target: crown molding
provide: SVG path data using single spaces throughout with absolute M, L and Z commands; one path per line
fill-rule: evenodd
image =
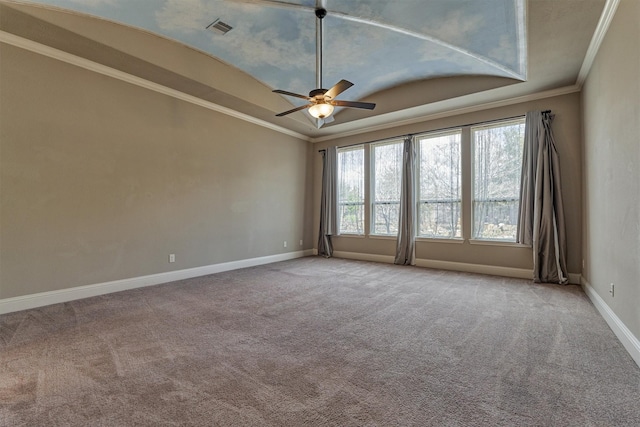
M 309 141 L 309 137 L 294 131 L 211 102 L 145 79 L 104 65 L 52 47 L 0 30 L 0 42 L 67 63 L 90 71 L 104 75 L 150 90 L 211 110 L 223 114 L 287 135 L 300 139 L 306 142 Z
M 572 85 L 541 92 L 483 103 L 455 109 L 448 109 L 435 113 L 423 115 L 404 120 L 394 121 L 378 125 L 363 127 L 350 131 L 328 135 L 309 139 L 313 143 L 322 142 L 350 136 L 373 132 L 440 119 L 479 111 L 522 103 L 574 93 L 580 91 L 582 88 L 576 85 Z M 383 115 L 377 117 L 385 117 Z
M 98 73 L 184 101 L 287 135 L 312 143 L 328 141 L 340 138 L 400 127 L 484 110 L 568 94 L 580 91 L 592 65 L 599 48 L 612 20 L 620 0 L 607 0 L 586 54 L 575 85 L 563 87 L 536 93 L 456 108 L 447 108 L 445 101 L 438 112 L 419 114 L 419 106 L 413 117 L 398 120 L 395 116 L 398 112 L 384 114 L 362 120 L 360 125 L 356 122 L 349 122 L 350 130 L 340 131 L 336 129 L 330 134 L 315 137 L 303 134 L 240 112 L 130 74 L 52 47 L 0 30 L 0 42 L 17 47 Z M 438 103 L 430 104 L 430 109 L 438 108 Z
M 576 81 L 576 85 L 581 89 L 590 71 L 601 44 L 608 30 L 619 4 L 620 0 L 607 0 L 604 7 L 599 21 L 588 48 Z

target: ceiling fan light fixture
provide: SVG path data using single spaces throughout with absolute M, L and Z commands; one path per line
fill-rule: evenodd
M 314 117 L 319 119 L 323 119 L 331 115 L 334 110 L 334 106 L 330 104 L 322 102 L 311 106 L 308 110 L 310 114 Z
M 322 88 L 322 20 L 326 15 L 326 10 L 323 8 L 316 8 L 315 13 L 317 18 L 316 23 L 316 81 L 318 88 L 311 90 L 308 96 L 274 88 L 273 92 L 285 95 L 304 99 L 310 103 L 275 115 L 281 117 L 302 110 L 307 109 L 310 115 L 317 119 L 316 123 L 319 129 L 323 124 L 332 122 L 333 118 L 331 116 L 334 111 L 334 106 L 373 110 L 376 105 L 372 103 L 336 100 L 337 96 L 352 86 L 354 84 L 343 79 L 328 90 Z M 325 2 L 322 0 L 317 3 Z M 331 120 L 323 120 L 329 118 Z

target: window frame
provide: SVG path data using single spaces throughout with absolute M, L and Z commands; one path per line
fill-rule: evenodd
M 475 197 L 475 174 L 476 164 L 475 153 L 476 145 L 474 132 L 479 129 L 504 126 L 511 123 L 520 124 L 525 124 L 525 115 L 494 119 L 476 123 L 449 127 L 413 134 L 417 161 L 414 177 L 416 181 L 414 198 L 415 241 L 442 244 L 457 244 L 514 247 L 527 247 L 511 239 L 474 237 L 475 215 L 474 209 L 477 201 Z M 460 237 L 449 237 L 420 235 L 419 225 L 420 191 L 420 138 L 459 133 L 460 167 L 459 201 L 460 205 Z M 363 150 L 364 205 L 362 234 L 340 231 L 340 208 L 341 204 L 338 200 L 338 226 L 339 234 L 335 237 L 354 238 L 362 238 L 376 240 L 396 240 L 399 232 L 393 232 L 389 234 L 375 233 L 376 202 L 375 198 L 376 184 L 376 148 L 384 145 L 403 144 L 406 136 L 402 135 L 380 140 L 336 147 L 339 152 L 354 150 Z M 398 164 L 398 172 L 402 174 L 402 165 Z M 513 219 L 513 210 L 506 214 Z M 520 216 L 515 216 L 516 226 Z M 508 173 L 513 173 L 511 168 Z
M 420 240 L 436 242 L 464 242 L 464 203 L 463 190 L 464 186 L 463 155 L 463 138 L 464 128 L 460 127 L 447 129 L 421 133 L 414 136 L 414 143 L 416 146 L 416 159 L 415 180 L 416 184 L 415 189 L 415 239 Z M 459 230 L 460 236 L 453 236 L 449 237 L 434 235 L 432 236 L 420 234 L 421 211 L 420 207 L 423 202 L 421 199 L 421 172 L 422 174 L 421 161 L 422 153 L 421 140 L 446 136 L 451 135 L 458 135 L 459 155 L 459 190 L 459 217 L 460 225 Z M 434 203 L 440 203 L 444 201 L 438 199 Z M 455 201 L 449 201 L 449 203 L 455 203 Z
M 375 231 L 376 221 L 375 215 L 376 211 L 375 208 L 377 203 L 376 200 L 376 174 L 375 153 L 376 147 L 380 147 L 394 145 L 399 145 L 402 150 L 404 142 L 404 139 L 396 137 L 369 144 L 370 161 L 369 162 L 369 175 L 370 179 L 369 192 L 370 196 L 369 209 L 369 236 L 376 238 L 397 238 L 399 230 L 394 233 L 379 233 Z M 402 159 L 401 157 L 400 172 L 400 179 L 402 179 Z M 400 194 L 397 202 L 398 206 L 398 213 L 400 208 Z M 391 204 L 391 202 L 386 202 L 383 204 Z M 399 224 L 395 226 L 399 228 Z
M 513 239 L 507 238 L 485 238 L 476 236 L 476 220 L 475 216 L 476 204 L 476 160 L 475 156 L 476 152 L 476 142 L 474 136 L 474 132 L 478 130 L 494 128 L 517 124 L 525 126 L 525 115 L 498 120 L 494 120 L 483 123 L 479 123 L 468 127 L 470 148 L 470 193 L 469 197 L 470 203 L 470 221 L 469 236 L 468 240 L 470 244 L 482 244 L 504 246 L 523 246 L 517 240 L 517 235 Z M 517 198 L 504 201 L 515 201 L 519 207 L 520 199 L 520 193 Z M 522 167 L 523 152 L 521 149 L 520 162 L 520 172 Z M 524 134 L 527 130 L 523 128 L 523 139 L 522 148 L 524 148 Z M 519 219 L 517 216 L 515 225 L 517 230 Z
M 337 221 L 338 235 L 345 236 L 364 237 L 366 234 L 366 215 L 367 217 L 366 208 L 367 193 L 366 180 L 367 169 L 366 164 L 366 152 L 364 144 L 361 144 L 339 148 L 337 148 L 337 165 L 336 169 L 337 177 L 336 181 L 337 191 L 336 197 L 337 211 Z M 362 201 L 356 203 L 362 206 L 362 232 L 343 232 L 341 228 L 342 226 L 342 221 L 341 208 L 343 204 L 340 199 L 340 185 L 341 181 L 340 156 L 341 153 L 358 150 L 362 150 L 362 181 L 361 183 L 363 191 Z M 351 205 L 356 205 L 355 201 L 351 203 Z

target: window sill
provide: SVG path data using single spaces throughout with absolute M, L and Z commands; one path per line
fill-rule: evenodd
M 465 240 L 461 238 L 454 238 L 450 239 L 442 238 L 417 237 L 416 237 L 415 240 L 417 242 L 439 243 L 460 244 L 464 243 Z
M 397 240 L 397 235 L 378 235 L 370 234 L 368 237 L 372 239 L 391 240 Z
M 363 238 L 367 237 L 363 234 L 342 233 L 341 233 L 333 236 L 331 237 L 338 237 L 343 238 L 341 237 L 354 238 Z
M 468 239 L 469 243 L 472 245 L 500 246 L 509 247 L 526 248 L 530 248 L 530 246 L 523 244 L 509 241 L 493 240 Z

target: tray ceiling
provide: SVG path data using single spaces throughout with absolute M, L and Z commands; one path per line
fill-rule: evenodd
M 327 0 L 324 37 L 324 86 L 329 87 L 343 77 L 357 84 L 348 93 L 357 99 L 397 84 L 420 79 L 462 75 L 489 75 L 525 79 L 526 52 L 523 0 L 450 0 L 442 1 L 408 0 L 389 2 L 377 0 L 341 1 Z M 244 71 L 273 88 L 284 88 L 303 93 L 315 88 L 315 21 L 313 1 L 285 2 L 301 7 L 274 6 L 269 3 L 255 3 L 227 0 L 177 0 L 155 1 L 107 0 L 39 0 L 35 3 L 51 5 L 86 13 L 156 33 L 204 51 Z M 217 18 L 234 28 L 224 36 L 205 29 Z
M 373 113 L 345 109 L 337 114 L 333 125 L 404 110 L 420 106 L 416 89 L 424 92 L 424 104 L 528 81 L 532 73 L 527 61 L 531 61 L 531 40 L 526 39 L 531 33 L 531 2 L 542 10 L 554 12 L 553 3 L 565 6 L 576 1 L 474 0 L 404 0 L 400 1 L 358 0 L 348 1 L 326 0 L 321 3 L 328 10 L 324 29 L 323 87 L 327 88 L 343 78 L 356 84 L 339 98 L 379 103 Z M 315 64 L 315 1 L 235 0 L 35 0 L 20 2 L 3 2 L 29 12 L 29 7 L 40 5 L 57 12 L 71 11 L 77 16 L 95 17 L 108 21 L 109 25 L 121 24 L 173 40 L 207 54 L 242 71 L 271 90 L 277 88 L 305 94 L 316 87 Z M 269 111 L 256 112 L 249 108 L 248 113 L 298 131 L 303 127 L 313 133 L 309 125 L 312 120 L 305 112 L 294 113 L 291 118 L 269 118 L 289 105 L 300 105 L 296 99 L 284 99 L 278 95 L 268 94 L 280 101 L 263 102 L 250 96 L 237 96 L 248 103 Z M 577 9 L 573 21 L 581 22 L 587 28 L 582 30 L 577 56 L 582 58 L 602 7 L 603 0 L 585 0 L 596 9 L 587 14 Z M 39 17 L 104 43 L 107 38 L 106 31 L 83 31 L 81 26 L 73 28 L 69 21 L 36 13 Z M 218 19 L 234 28 L 222 36 L 205 28 Z M 553 15 L 546 18 L 559 25 L 567 25 L 561 18 Z M 126 51 L 126 43 L 108 45 Z M 476 79 L 477 83 L 474 90 L 468 79 Z M 167 64 L 181 59 L 166 57 Z M 397 99 L 398 95 L 404 96 L 407 102 Z

